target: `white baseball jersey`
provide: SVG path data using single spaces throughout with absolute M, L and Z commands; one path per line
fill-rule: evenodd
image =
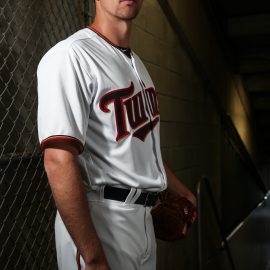
M 151 191 L 159 191 L 166 188 L 166 176 L 162 161 L 160 149 L 160 138 L 159 134 L 160 122 L 158 103 L 154 85 L 145 67 L 137 55 L 132 52 L 130 58 L 118 48 L 92 29 L 86 28 L 77 32 L 65 40 L 60 42 L 46 53 L 38 67 L 38 127 L 40 143 L 43 148 L 47 147 L 52 141 L 59 141 L 63 140 L 71 143 L 77 147 L 81 153 L 78 158 L 81 171 L 85 184 L 93 189 L 101 185 L 108 185 L 124 187 L 132 187 L 144 189 Z

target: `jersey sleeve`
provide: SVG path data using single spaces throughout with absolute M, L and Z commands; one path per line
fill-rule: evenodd
M 91 99 L 91 94 L 90 90 L 91 80 L 90 76 L 84 71 L 72 49 L 67 49 L 60 45 L 52 49 L 44 56 L 39 65 L 37 70 L 38 88 L 38 127 L 39 139 L 42 149 L 49 147 L 56 142 L 73 144 L 81 154 L 83 147 L 85 143 L 86 131 L 88 123 Z

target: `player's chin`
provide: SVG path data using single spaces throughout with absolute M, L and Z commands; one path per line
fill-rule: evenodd
M 118 17 L 123 20 L 132 20 L 136 18 L 139 12 L 140 11 L 129 11 L 131 12 L 122 13 L 124 14 L 119 14 L 119 15 Z
M 137 15 L 135 16 L 131 16 L 126 18 L 127 21 L 131 21 L 137 17 Z
M 135 15 L 124 16 L 120 17 L 120 19 L 128 21 L 131 21 L 137 17 L 137 14 Z

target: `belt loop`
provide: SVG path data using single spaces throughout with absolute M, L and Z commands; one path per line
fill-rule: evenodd
M 147 206 L 148 198 L 150 193 L 148 191 L 145 199 L 144 206 L 145 208 Z
M 131 203 L 135 203 L 137 199 L 138 199 L 142 192 L 142 190 L 140 189 L 135 188 L 136 192 L 132 199 Z
M 131 188 L 129 193 L 127 197 L 126 198 L 125 202 L 123 203 L 127 204 L 132 203 L 134 198 L 135 196 L 136 198 L 136 188 Z
M 99 198 L 102 202 L 104 199 L 104 191 L 105 185 L 103 185 L 100 187 L 99 194 Z

